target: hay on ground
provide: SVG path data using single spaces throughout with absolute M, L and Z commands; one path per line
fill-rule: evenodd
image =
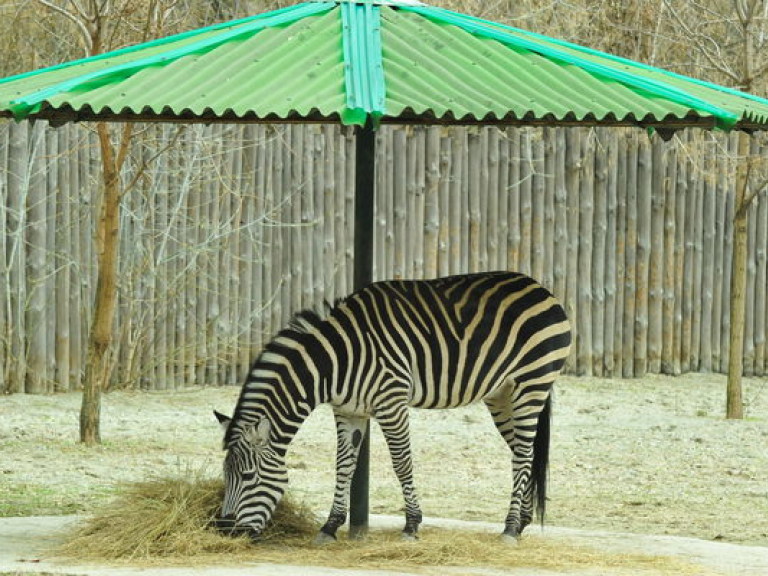
M 194 558 L 196 565 L 207 562 L 218 564 L 253 562 L 314 566 L 401 569 L 416 569 L 429 574 L 429 567 L 534 568 L 552 570 L 603 570 L 609 573 L 702 575 L 713 573 L 674 558 L 635 554 L 608 553 L 562 538 L 525 536 L 517 547 L 500 542 L 497 534 L 426 528 L 417 543 L 403 541 L 395 531 L 377 532 L 362 541 L 351 541 L 341 535 L 338 542 L 319 547 L 311 544 L 319 526 L 313 513 L 306 507 L 284 497 L 265 533 L 263 541 L 254 545 L 247 537 L 233 538 L 222 535 L 209 527 L 211 520 L 216 517 L 223 494 L 222 481 L 193 477 L 162 479 L 127 485 L 116 500 L 90 518 L 57 553 L 71 558 L 116 561 L 127 560 L 144 564 L 189 563 Z
M 235 538 L 222 536 L 209 526 L 217 516 L 223 497 L 223 481 L 203 478 L 196 474 L 191 477 L 160 479 L 123 485 L 119 496 L 87 520 L 73 535 L 72 539 L 57 551 L 66 556 L 113 560 L 159 557 L 186 557 L 204 554 L 242 554 L 254 548 L 246 536 Z M 305 506 L 299 505 L 289 498 L 283 498 L 263 535 L 264 541 L 313 537 L 319 528 L 313 513 Z

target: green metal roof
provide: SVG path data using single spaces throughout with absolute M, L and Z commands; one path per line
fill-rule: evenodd
M 0 115 L 49 119 L 53 122 L 90 119 L 190 121 L 333 121 L 361 125 L 369 118 L 376 122 L 579 124 L 635 125 L 674 128 L 693 125 L 722 128 L 763 129 L 768 125 L 768 100 L 675 74 L 551 38 L 409 0 L 353 1 L 307 2 L 276 11 L 200 29 L 102 55 L 0 80 Z

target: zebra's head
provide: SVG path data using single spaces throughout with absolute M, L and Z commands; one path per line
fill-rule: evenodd
M 252 539 L 257 540 L 271 516 L 282 493 L 282 483 L 265 482 L 264 474 L 278 465 L 270 448 L 270 437 L 271 425 L 268 419 L 262 417 L 254 422 L 236 421 L 218 412 L 214 412 L 225 432 L 224 447 L 226 454 L 224 462 L 224 494 L 220 518 L 213 523 L 218 529 L 231 535 L 248 534 Z

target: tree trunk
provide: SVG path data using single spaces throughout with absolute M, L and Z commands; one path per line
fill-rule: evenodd
M 730 312 L 730 337 L 726 408 L 726 419 L 743 419 L 742 379 L 745 318 L 745 297 L 747 274 L 747 207 L 745 203 L 748 181 L 748 160 L 750 137 L 747 133 L 739 133 L 737 168 L 735 196 L 735 213 L 734 217 Z
M 97 127 L 102 157 L 102 172 L 104 191 L 96 233 L 97 262 L 98 270 L 94 314 L 90 332 L 80 417 L 80 441 L 88 445 L 101 443 L 100 426 L 101 395 L 109 379 L 112 365 L 110 352 L 112 341 L 114 314 L 117 302 L 117 258 L 119 239 L 119 214 L 120 192 L 119 169 L 125 156 L 130 128 L 126 128 L 117 159 L 107 126 L 100 122 Z

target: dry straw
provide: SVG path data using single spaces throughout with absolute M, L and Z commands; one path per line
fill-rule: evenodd
M 609 554 L 565 539 L 533 536 L 524 538 L 518 546 L 510 546 L 501 542 L 496 534 L 436 529 L 424 529 L 419 543 L 405 542 L 394 532 L 375 532 L 365 541 L 350 541 L 343 537 L 336 543 L 320 547 L 312 545 L 312 540 L 319 527 L 313 512 L 286 497 L 279 507 L 261 542 L 255 546 L 246 538 L 231 538 L 220 535 L 208 527 L 220 504 L 223 490 L 221 481 L 208 479 L 192 474 L 185 478 L 162 479 L 126 485 L 117 499 L 87 520 L 56 553 L 75 559 L 126 561 L 143 564 L 171 564 L 188 563 L 194 558 L 194 564 L 243 564 L 251 562 L 336 567 L 411 569 L 426 573 L 436 567 L 534 568 L 552 570 L 598 570 L 619 574 L 705 574 L 701 568 L 672 558 L 633 554 Z

